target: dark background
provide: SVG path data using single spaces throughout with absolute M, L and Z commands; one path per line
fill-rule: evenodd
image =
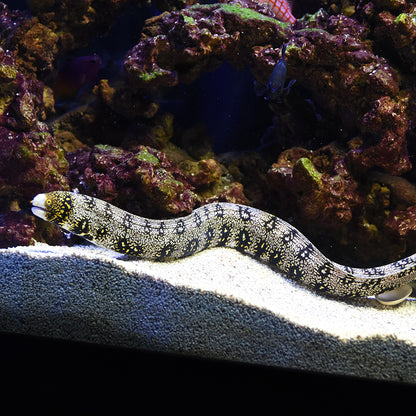
M 235 414 L 239 413 L 259 415 L 280 414 L 284 415 L 339 414 L 348 412 L 362 414 L 367 410 L 374 414 L 380 409 L 389 412 L 388 407 L 400 412 L 407 403 L 411 403 L 415 390 L 413 386 L 294 371 L 284 369 L 200 359 L 164 354 L 15 335 L 0 334 L 1 393 L 3 410 L 11 403 L 13 412 L 4 414 L 54 414 L 112 414 L 116 415 L 133 414 L 194 414 Z

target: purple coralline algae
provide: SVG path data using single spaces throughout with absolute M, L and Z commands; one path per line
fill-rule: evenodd
M 196 196 L 193 192 L 194 188 L 176 165 L 168 159 L 164 153 L 144 146 L 139 146 L 135 151 L 131 152 L 107 145 L 98 145 L 90 150 L 79 150 L 67 155 L 70 165 L 70 182 L 73 187 L 77 187 L 80 191 L 105 200 L 116 205 L 123 206 L 131 212 L 152 215 L 155 206 L 160 209 L 159 215 L 165 214 L 186 214 L 192 211 L 196 202 Z
M 35 194 L 47 189 L 51 190 L 66 189 L 67 185 L 65 175 L 68 169 L 68 164 L 65 159 L 63 150 L 58 147 L 49 132 L 24 132 L 16 133 L 4 127 L 0 127 L 0 195 L 5 196 L 18 193 L 21 198 L 30 199 Z
M 0 211 L 2 218 L 0 226 L 0 246 L 4 247 L 13 244 L 28 244 L 35 235 L 35 229 L 32 216 L 26 214 L 19 209 L 10 214 L 11 206 L 29 201 L 37 193 L 46 190 L 68 189 L 67 181 L 65 177 L 68 167 L 63 150 L 56 144 L 45 123 L 47 108 L 45 104 L 45 92 L 44 85 L 35 79 L 25 75 L 16 66 L 13 54 L 0 48 L 0 91 L 2 92 L 0 100 L 0 193 L 2 200 Z
M 416 10 L 414 5 L 403 0 L 378 0 L 368 3 L 335 2 L 325 10 L 306 10 L 306 5 L 297 5 L 297 21 L 292 25 L 278 21 L 265 3 L 248 0 L 224 1 L 217 4 L 200 5 L 191 0 L 158 0 L 157 6 L 163 13 L 146 20 L 136 45 L 125 53 L 124 72 L 111 79 L 99 79 L 93 90 L 95 100 L 55 117 L 54 100 L 60 95 L 53 83 L 64 55 L 89 44 L 94 37 L 108 31 L 122 13 L 127 0 L 104 2 L 98 0 L 56 1 L 28 1 L 29 12 L 12 11 L 0 2 L 0 145 L 1 190 L 4 201 L 0 231 L 1 244 L 29 244 L 33 238 L 45 239 L 45 232 L 17 208 L 38 192 L 56 189 L 74 189 L 106 200 L 139 215 L 165 217 L 190 213 L 196 206 L 218 200 L 252 204 L 291 220 L 315 242 L 326 241 L 343 248 L 344 257 L 335 260 L 369 264 L 398 258 L 416 245 L 416 196 L 413 167 L 415 113 L 413 76 L 416 66 Z M 176 124 L 175 116 L 162 110 L 157 98 L 161 92 L 180 83 L 189 85 L 208 71 L 216 70 L 225 61 L 237 69 L 249 68 L 258 84 L 265 85 L 282 54 L 282 44 L 286 44 L 287 79 L 297 79 L 290 92 L 280 103 L 262 103 L 270 113 L 271 135 L 276 139 L 266 151 L 234 152 L 220 157 L 213 152 L 210 139 L 196 124 L 184 128 Z
M 136 88 L 155 88 L 161 86 L 173 86 L 181 82 L 190 83 L 200 76 L 202 72 L 216 69 L 225 60 L 241 68 L 250 63 L 252 48 L 256 45 L 272 42 L 277 44 L 289 36 L 290 32 L 289 26 L 255 11 L 243 8 L 238 4 L 214 4 L 212 5 L 196 5 L 182 10 L 160 15 L 148 20 L 143 30 L 140 42 L 127 53 L 124 65 L 127 77 L 131 85 Z
M 128 151 L 108 145 L 98 145 L 91 149 L 80 149 L 67 155 L 70 164 L 69 173 L 70 186 L 80 191 L 107 201 L 118 206 L 122 206 L 129 211 L 140 215 L 162 217 L 168 215 L 188 214 L 198 205 L 206 199 L 202 191 L 199 196 L 195 191 L 213 184 L 217 185 L 215 189 L 216 193 L 211 190 L 210 195 L 211 200 L 225 200 L 231 202 L 247 202 L 237 184 L 231 183 L 227 186 L 218 186 L 223 172 L 220 166 L 216 161 L 211 159 L 194 162 L 188 160 L 183 162 L 180 167 L 169 159 L 165 153 L 144 145 L 139 146 L 132 151 Z

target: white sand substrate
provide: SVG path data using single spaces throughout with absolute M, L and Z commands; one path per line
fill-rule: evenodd
M 90 246 L 59 247 L 38 244 L 30 247 L 19 247 L 0 250 L 0 331 L 27 334 L 161 351 L 314 371 L 412 383 L 416 383 L 416 301 L 410 300 L 394 307 L 384 306 L 373 299 L 343 301 L 322 297 L 293 283 L 261 263 L 230 249 L 212 249 L 179 261 L 164 263 L 134 260 L 107 250 Z

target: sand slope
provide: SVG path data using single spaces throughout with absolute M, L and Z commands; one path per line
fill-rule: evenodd
M 416 301 L 407 301 L 397 307 L 385 307 L 370 299 L 345 302 L 324 298 L 294 284 L 255 260 L 229 249 L 212 249 L 183 260 L 167 263 L 154 263 L 129 259 L 107 250 L 93 247 L 53 247 L 41 244 L 31 247 L 0 250 L 0 331 L 29 334 L 201 356 L 332 373 L 416 383 Z

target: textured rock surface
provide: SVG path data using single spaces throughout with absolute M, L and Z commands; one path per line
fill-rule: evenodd
M 41 231 L 36 232 L 36 228 L 32 218 L 19 208 L 26 206 L 35 194 L 47 190 L 68 189 L 66 177 L 68 166 L 64 153 L 54 140 L 45 121 L 48 109 L 47 92 L 42 83 L 20 71 L 13 54 L 9 51 L 4 50 L 0 46 L 0 188 L 0 247 L 6 247 L 12 245 L 29 245 L 34 237 L 41 238 Z M 49 226 L 50 232 L 43 233 L 43 238 L 50 242 L 63 240 L 50 238 L 58 234 Z
M 196 196 L 193 191 L 194 187 L 189 182 L 186 177 L 177 166 L 168 159 L 164 153 L 140 145 L 133 153 L 109 146 L 96 146 L 91 150 L 81 150 L 69 155 L 71 182 L 73 187 L 78 187 L 81 192 L 85 192 L 114 204 L 123 205 L 131 212 L 151 215 L 151 209 L 158 206 L 159 213 L 182 214 L 190 213 L 194 208 L 196 201 Z
M 314 3 L 294 4 L 294 13 L 298 20 L 293 26 L 279 22 L 264 3 L 248 0 L 202 5 L 189 1 L 159 1 L 158 7 L 166 12 L 144 21 L 146 10 L 132 29 L 135 39 L 112 55 L 95 56 L 95 73 L 101 61 L 106 72 L 91 93 L 63 104 L 54 82 L 67 53 L 82 54 L 81 46 L 92 44 L 118 20 L 126 6 L 129 14 L 146 2 L 77 0 L 73 2 L 29 1 L 29 12 L 13 11 L 1 2 L 0 11 L 0 125 L 4 132 L 27 141 L 44 136 L 43 152 L 32 154 L 43 162 L 15 178 L 14 186 L 6 191 L 0 214 L 19 213 L 4 217 L 3 229 L 12 227 L 16 218 L 16 236 L 22 220 L 31 229 L 30 221 L 17 211 L 11 211 L 12 204 L 23 207 L 38 189 L 32 183 L 41 184 L 40 192 L 65 186 L 68 179 L 71 187 L 104 198 L 136 213 L 156 212 L 160 215 L 179 215 L 201 204 L 217 200 L 248 203 L 290 220 L 320 246 L 327 247 L 329 256 L 340 262 L 358 266 L 382 264 L 412 253 L 416 247 L 415 226 L 412 212 L 416 202 L 413 181 L 415 112 L 413 87 L 414 59 L 414 5 L 405 1 L 376 1 L 368 3 L 334 2 L 324 10 Z M 281 55 L 282 44 L 287 44 L 288 79 L 296 79 L 296 83 L 283 102 L 264 104 L 260 97 L 255 104 L 270 120 L 254 133 L 243 131 L 242 143 L 253 141 L 252 152 L 215 155 L 214 139 L 207 134 L 191 107 L 210 108 L 201 92 L 191 104 L 175 103 L 181 110 L 174 114 L 167 112 L 163 103 L 183 88 L 186 92 L 176 101 L 187 100 L 194 85 L 226 61 L 239 71 L 248 68 L 255 79 L 265 85 Z M 113 153 L 134 154 L 143 146 L 164 155 L 162 169 L 127 162 L 126 157 L 117 163 L 120 177 L 129 178 L 126 186 L 112 174 L 115 163 L 95 163 L 92 156 L 101 145 L 111 145 Z M 374 176 L 375 172 L 401 177 L 406 190 L 403 198 L 398 181 Z M 66 179 L 62 152 L 58 146 L 63 147 L 72 166 Z M 31 242 L 17 237 L 2 245 Z M 216 103 L 222 104 L 227 98 L 220 88 Z M 227 83 L 218 74 L 213 84 Z M 37 239 L 45 238 L 38 222 Z M 104 151 L 100 158 L 116 159 Z M 137 178 L 138 191 L 129 180 Z M 168 172 L 166 178 L 154 173 Z M 217 120 L 203 122 L 215 124 Z
M 251 48 L 256 45 L 271 42 L 277 43 L 287 38 L 290 30 L 288 25 L 236 4 L 215 4 L 213 5 L 196 5 L 186 9 L 160 15 L 148 20 L 144 28 L 141 41 L 127 54 L 124 65 L 130 83 L 136 87 L 174 86 L 179 82 L 190 82 L 200 76 L 201 72 L 218 68 L 221 62 L 225 59 L 241 68 L 249 62 Z M 258 30 L 258 25 L 262 25 L 262 30 Z

